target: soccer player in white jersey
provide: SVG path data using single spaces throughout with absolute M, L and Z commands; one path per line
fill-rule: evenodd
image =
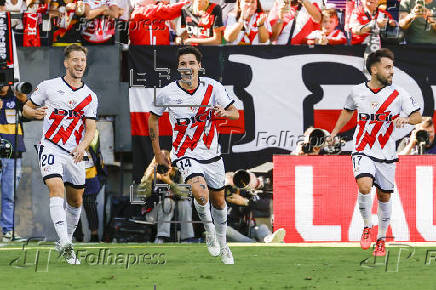
M 86 66 L 87 48 L 74 44 L 65 48 L 64 55 L 65 55 L 64 64 L 66 71 L 65 76 L 44 81 L 40 83 L 24 107 L 24 117 L 43 120 L 43 135 L 38 148 L 39 163 L 43 180 L 49 190 L 49 198 L 50 215 L 59 238 L 56 248 L 64 257 L 69 264 L 81 264 L 76 258 L 72 246 L 72 236 L 77 226 L 80 217 L 82 202 L 82 197 L 85 185 L 85 163 L 82 159 L 87 158 L 85 151 L 95 136 L 96 124 L 96 117 L 98 102 L 96 95 L 84 83 L 82 79 Z M 64 209 L 64 193 L 66 189 L 66 209 Z
M 157 96 L 148 121 L 149 131 L 153 149 L 157 162 L 162 165 L 169 166 L 169 162 L 161 151 L 159 143 L 158 119 L 167 108 L 173 129 L 173 140 L 171 154 L 171 160 L 177 167 L 181 173 L 184 182 L 191 185 L 194 198 L 194 204 L 206 230 L 206 242 L 209 252 L 213 256 L 220 255 L 223 263 L 228 264 L 234 264 L 233 256 L 226 242 L 227 216 L 227 207 L 224 197 L 225 173 L 224 165 L 220 155 L 220 150 L 215 122 L 216 117 L 232 119 L 239 119 L 239 112 L 233 104 L 234 100 L 228 96 L 222 84 L 210 78 L 198 76 L 201 65 L 202 53 L 195 47 L 179 48 L 177 56 L 179 70 L 186 69 L 181 74 L 181 79 L 173 82 L 160 90 Z M 212 205 L 210 210 L 209 199 Z
M 378 231 L 376 245 L 373 256 L 382 256 L 386 255 L 385 244 L 386 233 L 390 222 L 392 207 L 390 196 L 394 188 L 395 170 L 397 159 L 395 140 L 391 137 L 394 130 L 408 124 L 414 125 L 421 122 L 422 117 L 417 103 L 411 95 L 404 89 L 392 83 L 394 66 L 393 65 L 394 55 L 389 49 L 381 49 L 367 56 L 366 67 L 371 75 L 370 81 L 354 86 L 337 121 L 336 125 L 330 137 L 330 142 L 343 127 L 352 117 L 356 109 L 358 114 L 357 126 L 353 137 L 354 149 L 352 155 L 353 171 L 359 190 L 358 199 L 359 209 L 364 222 L 364 228 L 360 242 L 362 249 L 368 249 L 371 244 L 371 214 L 372 202 L 370 192 L 373 185 L 376 187 L 378 203 Z M 399 117 L 402 112 L 406 117 Z

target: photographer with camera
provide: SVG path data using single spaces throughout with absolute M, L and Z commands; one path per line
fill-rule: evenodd
M 302 156 L 323 155 L 324 153 L 322 150 L 325 145 L 325 139 L 329 134 L 329 132 L 323 129 L 310 127 L 303 133 L 304 139 L 298 142 L 296 149 L 290 154 L 293 155 Z
M 414 130 L 411 132 L 409 137 L 405 137 L 400 143 L 397 150 L 398 155 L 413 155 L 432 154 L 436 154 L 435 131 L 433 121 L 431 117 L 423 117 L 422 122 L 416 125 Z
M 175 194 L 176 185 L 182 183 L 181 175 L 176 167 L 171 166 L 170 157 L 170 152 L 166 150 L 160 150 L 168 160 L 170 165 L 168 170 L 164 170 L 162 166 L 158 166 L 155 156 L 147 168 L 141 181 L 141 186 L 152 190 L 154 187 L 153 180 L 155 167 L 157 167 L 156 179 L 158 183 L 170 185 L 170 193 L 165 196 L 154 210 L 157 211 L 157 222 L 158 220 L 157 233 L 155 243 L 161 243 L 168 242 L 170 237 L 170 222 L 174 215 L 175 207 L 175 203 L 177 200 L 178 212 L 178 218 L 181 222 L 181 241 L 189 241 L 194 237 L 194 233 L 192 223 L 192 203 L 191 199 L 182 199 Z
M 230 172 L 226 173 L 225 197 L 228 204 L 228 215 L 227 240 L 233 242 L 264 242 L 268 243 L 275 242 L 282 242 L 286 233 L 284 229 L 279 229 L 272 233 L 265 224 L 257 225 L 252 213 L 254 210 L 261 211 L 265 211 L 269 212 L 270 206 L 270 199 L 262 191 L 264 184 L 264 180 L 245 170 L 238 170 L 236 173 Z
M 3 235 L 2 241 L 6 242 L 23 240 L 18 235 L 14 234 L 14 172 L 15 170 L 14 165 L 16 161 L 16 175 L 15 188 L 17 188 L 21 177 L 21 168 L 22 152 L 26 152 L 23 137 L 23 130 L 20 118 L 17 122 L 17 110 L 22 111 L 23 106 L 27 99 L 26 94 L 20 92 L 22 89 L 22 83 L 18 83 L 14 90 L 8 85 L 0 87 L 0 175 L 2 198 L 1 223 Z
M 436 44 L 436 0 L 402 0 L 400 4 L 400 28 L 405 31 L 405 39 L 407 43 L 414 44 Z

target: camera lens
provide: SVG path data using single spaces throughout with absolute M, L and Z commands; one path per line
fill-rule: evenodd
M 234 174 L 233 178 L 233 182 L 236 187 L 241 188 L 245 188 L 250 182 L 250 175 L 247 171 L 243 170 L 239 170 Z
M 169 170 L 170 169 L 165 166 L 160 164 L 157 167 L 157 172 L 161 174 L 164 174 L 168 172 Z
M 427 131 L 425 130 L 418 130 L 416 133 L 416 138 L 419 144 L 420 143 L 424 143 L 428 144 L 429 142 L 429 135 Z

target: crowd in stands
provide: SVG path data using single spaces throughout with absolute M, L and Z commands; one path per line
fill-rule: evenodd
M 160 45 L 179 44 L 208 45 L 229 44 L 236 45 L 249 44 L 332 45 L 368 43 L 370 36 L 375 33 L 380 36 L 382 42 L 389 40 L 399 44 L 436 43 L 436 0 L 237 0 L 181 0 L 177 2 L 165 0 L 6 0 L 0 0 L 0 10 L 12 12 L 12 24 L 17 42 L 24 46 L 61 45 L 68 43 L 101 44 L 113 44 L 115 33 L 120 32 L 120 42 L 133 45 Z

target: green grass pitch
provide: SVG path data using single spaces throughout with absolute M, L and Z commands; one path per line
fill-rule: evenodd
M 76 244 L 75 248 L 82 260 L 82 265 L 69 265 L 57 258 L 57 253 L 52 251 L 48 260 L 50 246 L 43 246 L 32 243 L 22 250 L 22 244 L 15 243 L 0 246 L 0 289 L 159 289 L 331 289 L 436 289 L 436 248 L 389 247 L 389 258 L 373 260 L 370 250 L 364 251 L 357 247 L 335 247 L 237 246 L 231 246 L 236 265 L 223 265 L 218 258 L 210 257 L 204 244 L 167 244 L 163 245 L 145 244 Z M 34 263 L 38 254 L 38 265 Z

